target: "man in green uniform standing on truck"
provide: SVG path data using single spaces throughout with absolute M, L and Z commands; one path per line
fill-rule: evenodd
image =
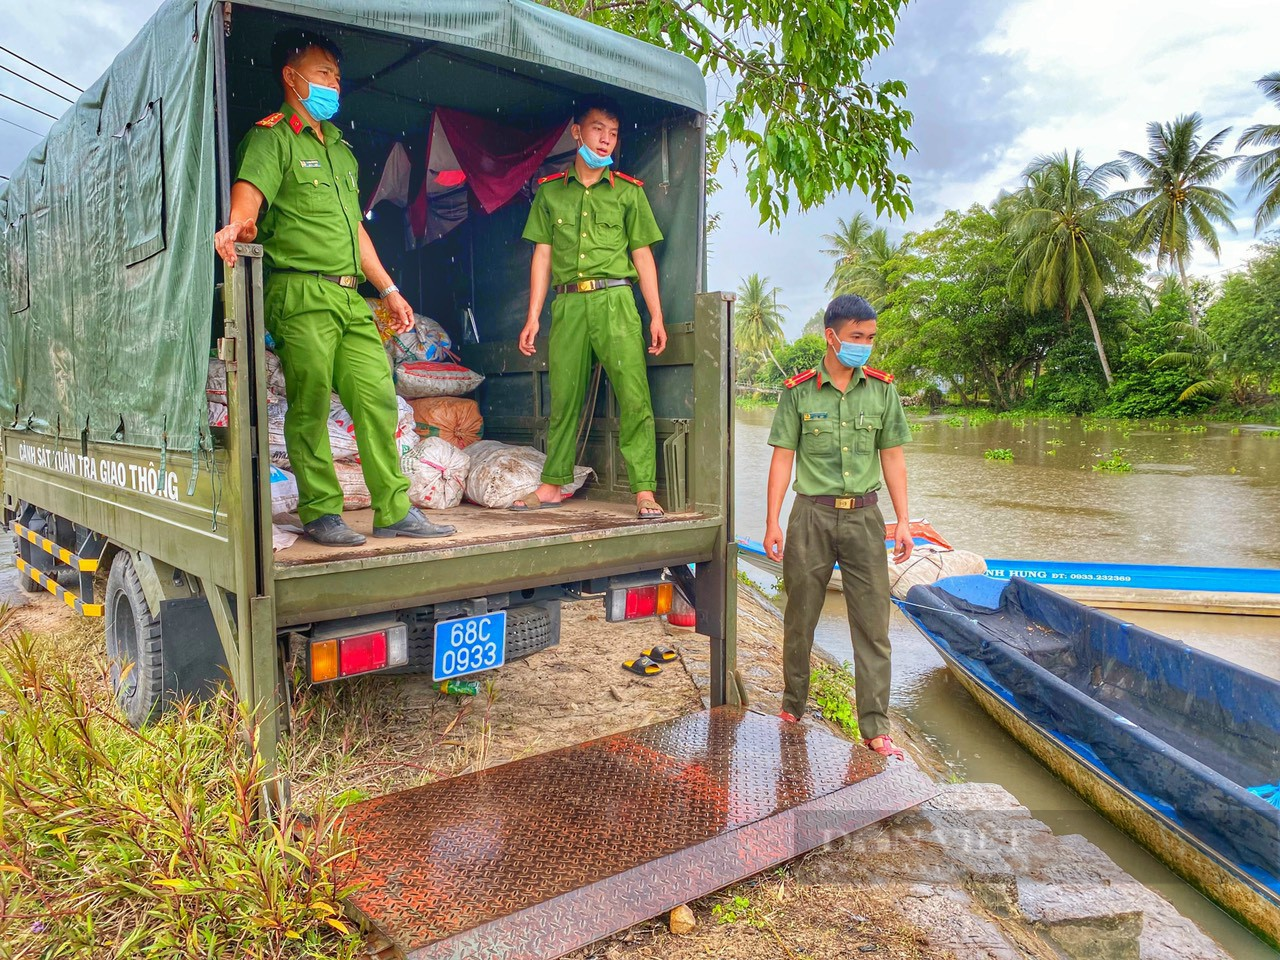
M 356 289 L 367 278 L 389 307 L 400 332 L 413 328 L 414 313 L 385 270 L 362 224 L 356 158 L 331 119 L 337 112 L 340 87 L 340 50 L 325 38 L 299 30 L 279 35 L 273 46 L 273 68 L 285 90 L 282 109 L 258 121 L 240 144 L 228 224 L 215 235 L 215 250 L 229 266 L 236 262 L 235 242 L 252 242 L 260 233 L 267 273 L 264 295 L 267 327 L 276 342 L 285 377 L 288 407 L 284 431 L 288 455 L 300 492 L 298 512 L 308 536 L 325 545 L 354 547 L 365 539 L 342 520 L 343 494 L 335 472 L 328 434 L 331 391 L 335 389 L 354 422 L 362 469 L 372 498 L 375 537 L 433 537 L 451 534 L 455 528 L 431 523 L 410 503 L 396 443 L 397 406 L 389 365 L 369 307 Z
M 570 131 L 580 146 L 570 171 L 541 180 L 522 236 L 535 244 L 531 268 L 530 297 L 526 323 L 519 337 L 519 350 L 532 357 L 548 288 L 555 284 L 548 358 L 551 404 L 546 461 L 538 489 L 514 501 L 513 510 L 536 510 L 560 505 L 563 485 L 572 482 L 578 426 L 594 353 L 608 376 L 620 406 L 620 444 L 640 519 L 661 519 L 665 514 L 656 501 L 656 439 L 643 336 L 631 284 L 637 281 L 650 316 L 651 355 L 662 354 L 667 340 L 651 244 L 663 239 L 643 189 L 643 182 L 609 169 L 619 133 L 619 109 L 611 100 L 601 97 L 587 99 L 577 111 Z
M 854 655 L 858 723 L 865 745 L 884 756 L 903 758 L 889 735 L 888 712 L 891 672 L 889 636 L 890 592 L 886 559 L 884 519 L 877 504 L 882 472 L 896 515 L 894 562 L 903 563 L 912 552 L 903 446 L 912 436 L 891 375 L 867 366 L 878 324 L 874 310 L 862 297 L 843 295 L 830 302 L 824 320 L 827 351 L 820 366 L 790 378 L 785 383 L 768 442 L 774 448 L 768 480 L 764 548 L 769 557 L 782 562 L 787 601 L 784 617 L 784 659 L 785 689 L 781 719 L 795 723 L 807 707 L 812 639 L 836 562 L 840 567 Z M 785 539 L 778 518 L 795 465 L 794 499 Z

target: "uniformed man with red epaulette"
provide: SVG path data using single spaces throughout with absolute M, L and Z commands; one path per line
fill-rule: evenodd
M 229 266 L 236 262 L 235 243 L 261 239 L 267 271 L 264 295 L 267 327 L 276 342 L 285 377 L 288 407 L 283 428 L 287 451 L 300 493 L 298 514 L 309 537 L 328 546 L 354 546 L 364 543 L 364 536 L 346 525 L 342 517 L 344 496 L 336 475 L 328 435 L 331 392 L 335 390 L 353 418 L 363 473 L 372 498 L 374 536 L 436 537 L 454 533 L 454 527 L 431 523 L 410 502 L 395 437 L 398 409 L 389 367 L 369 306 L 356 288 L 367 278 L 394 316 L 397 333 L 413 328 L 414 313 L 381 263 L 362 222 L 356 157 L 331 119 L 338 111 L 340 87 L 340 51 L 329 39 L 302 31 L 289 31 L 274 39 L 272 67 L 285 92 L 282 109 L 258 121 L 240 144 L 228 223 L 215 236 L 215 250 Z
M 806 711 L 810 678 L 810 657 L 814 634 L 835 564 L 839 563 L 854 653 L 858 723 L 865 745 L 884 756 L 903 758 L 889 735 L 888 711 L 891 675 L 891 653 L 888 633 L 890 602 L 884 520 L 878 504 L 882 472 L 896 515 L 894 562 L 903 563 L 912 552 L 903 446 L 912 436 L 891 375 L 866 366 L 877 330 L 876 312 L 864 298 L 845 294 L 832 301 L 825 312 L 826 353 L 821 366 L 787 379 L 767 442 L 774 448 L 768 480 L 765 549 L 770 558 L 781 561 L 787 601 L 784 617 L 784 654 L 785 691 L 781 719 L 794 722 Z M 784 539 L 778 518 L 795 465 L 795 497 Z
M 642 327 L 631 283 L 636 282 L 650 315 L 650 355 L 662 354 L 667 342 L 652 245 L 663 239 L 640 181 L 610 169 L 619 133 L 619 108 L 602 96 L 581 103 L 570 130 L 580 145 L 571 170 L 540 181 L 522 237 L 534 243 L 527 319 L 519 338 L 519 350 L 532 357 L 548 288 L 554 283 L 548 365 L 551 407 L 546 460 L 539 487 L 516 500 L 512 510 L 536 510 L 560 505 L 562 485 L 572 482 L 577 432 L 593 356 L 600 362 L 618 399 L 620 414 L 619 440 L 639 518 L 658 520 L 665 514 L 656 501 L 656 440 Z

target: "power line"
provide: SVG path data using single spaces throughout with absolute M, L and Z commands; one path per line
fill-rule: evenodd
M 83 89 L 60 76 L 44 68 L 11 50 L 0 45 L 0 50 L 10 55 L 45 74 L 57 80 L 70 87 L 78 92 L 83 92 Z
M 31 128 L 22 125 L 3 117 L 0 117 L 0 122 L 5 123 L 36 135 L 42 137 L 45 135 Z
M 3 70 L 47 92 L 64 100 L 69 103 L 75 103 L 73 99 L 66 96 L 2 64 L 0 64 L 0 70 Z
M 58 117 L 47 112 L 3 93 L 0 93 L 0 98 L 7 100 L 43 115 L 51 119 L 56 121 Z

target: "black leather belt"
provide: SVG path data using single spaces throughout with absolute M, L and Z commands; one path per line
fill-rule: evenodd
M 272 272 L 281 275 L 299 275 L 322 279 L 348 289 L 356 289 L 360 283 L 358 276 L 344 275 L 331 275 L 315 272 L 309 272 L 286 270 L 278 270 Z
M 578 293 L 584 293 L 617 286 L 629 286 L 631 282 L 629 279 L 591 279 L 556 285 L 553 289 L 557 294 Z
M 812 495 L 796 494 L 810 501 L 839 509 L 857 509 L 876 504 L 878 500 L 878 491 L 873 491 L 864 495 L 851 497 L 818 496 Z

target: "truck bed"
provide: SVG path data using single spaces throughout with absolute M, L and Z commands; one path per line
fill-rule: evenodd
M 451 551 L 466 547 L 514 544 L 521 541 L 568 535 L 598 536 L 614 530 L 655 525 L 655 521 L 636 518 L 634 505 L 584 500 L 568 500 L 559 508 L 523 512 L 486 508 L 467 503 L 453 509 L 424 511 L 432 522 L 454 524 L 459 531 L 451 537 L 427 540 L 403 538 L 377 539 L 372 536 L 373 513 L 371 509 L 344 512 L 343 517 L 349 526 L 370 538 L 358 547 L 325 547 L 303 536 L 292 546 L 275 554 L 276 568 L 286 568 L 408 553 Z M 696 513 L 672 514 L 664 523 L 699 519 Z
M 371 510 L 345 512 L 347 524 L 371 537 L 363 546 L 348 548 L 324 547 L 302 537 L 289 549 L 275 553 L 274 586 L 277 624 L 284 626 L 513 590 L 521 590 L 713 559 L 723 534 L 723 519 L 692 511 L 675 514 L 660 522 L 637 519 L 633 505 L 575 499 L 560 508 L 523 513 L 465 505 L 451 510 L 430 512 L 430 519 L 457 525 L 457 535 L 429 540 L 373 539 Z

